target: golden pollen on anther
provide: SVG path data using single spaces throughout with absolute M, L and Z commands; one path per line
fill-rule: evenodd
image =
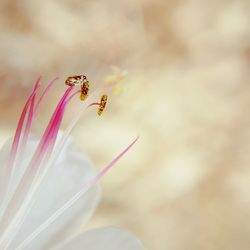
M 80 91 L 79 89 L 80 95 L 80 100 L 84 101 L 88 96 L 89 90 L 89 82 L 86 76 L 84 75 L 77 75 L 75 76 L 71 76 L 66 79 L 65 84 L 72 87 L 76 86 L 80 86 Z
M 80 89 L 81 92 L 80 96 L 80 100 L 84 101 L 88 96 L 89 88 L 89 82 L 88 81 L 82 84 L 84 85 L 81 85 L 81 91 Z
M 98 110 L 98 115 L 100 116 L 103 112 L 105 108 L 107 101 L 107 97 L 108 99 L 107 95 L 103 95 L 101 98 L 101 99 Z
M 66 79 L 65 84 L 69 86 L 81 86 L 85 83 L 88 82 L 87 77 L 84 75 L 78 75 L 74 76 L 71 76 Z

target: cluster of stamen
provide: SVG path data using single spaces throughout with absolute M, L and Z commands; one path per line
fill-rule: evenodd
M 84 101 L 88 96 L 89 91 L 90 87 L 89 86 L 89 82 L 86 76 L 84 75 L 78 75 L 74 76 L 71 76 L 66 79 L 65 84 L 71 87 L 80 86 L 80 91 L 79 89 L 80 95 L 80 100 Z M 101 99 L 100 103 L 96 103 L 96 105 L 99 105 L 98 112 L 97 112 L 99 116 L 102 114 L 105 108 L 107 101 L 107 95 L 103 95 L 101 98 Z
M 56 162 L 71 132 L 88 107 L 93 106 L 98 106 L 98 115 L 102 114 L 105 108 L 107 101 L 107 95 L 102 95 L 100 102 L 83 105 L 85 107 L 70 124 L 66 130 L 62 139 L 58 138 L 59 131 L 65 111 L 72 98 L 81 93 L 80 100 L 84 99 L 88 96 L 89 88 L 87 77 L 82 75 L 80 76 L 68 77 L 65 82 L 68 87 L 58 103 L 42 136 L 34 152 L 30 157 L 30 160 L 23 173 L 18 162 L 24 162 L 22 156 L 25 153 L 32 124 L 39 110 L 44 98 L 58 78 L 53 79 L 45 88 L 37 101 L 36 100 L 37 95 L 40 88 L 40 77 L 36 82 L 33 90 L 26 102 L 20 117 L 14 138 L 6 164 L 3 164 L 2 175 L 0 175 L 1 186 L 0 191 L 0 249 L 13 249 L 12 245 L 15 239 L 33 206 L 34 197 L 41 186 L 44 178 L 49 170 Z M 24 249 L 46 229 L 69 209 L 112 168 L 128 151 L 136 142 L 137 138 L 131 143 L 118 155 L 108 164 L 104 167 L 92 178 L 84 184 L 76 194 L 72 194 L 72 197 L 45 219 L 45 221 L 35 227 L 14 249 Z M 80 86 L 80 90 L 72 92 L 75 86 Z

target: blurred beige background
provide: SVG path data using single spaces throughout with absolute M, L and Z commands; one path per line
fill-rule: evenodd
M 157 250 L 250 250 L 250 102 L 250 0 L 168 0 L 133 0 L 122 1 L 108 0 L 104 1 L 88 0 L 45 0 L 41 1 L 27 0 L 0 0 L 0 111 L 1 123 L 0 144 L 13 133 L 21 107 L 35 79 L 42 74 L 45 82 L 57 75 L 61 76 L 61 81 L 47 100 L 47 106 L 33 130 L 40 134 L 57 99 L 64 89 L 63 81 L 66 76 L 81 73 L 87 74 L 94 88 L 110 73 L 110 64 L 128 70 L 125 89 L 122 96 L 113 100 L 101 120 L 92 112 L 79 124 L 73 135 L 82 148 L 88 152 L 98 168 L 105 164 L 139 133 L 140 139 L 135 148 L 102 180 L 103 200 L 88 227 L 113 224 L 128 228 L 140 238 L 148 249 Z M 64 128 L 77 111 L 72 104 L 64 121 Z

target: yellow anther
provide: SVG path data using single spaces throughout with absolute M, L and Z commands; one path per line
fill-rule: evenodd
M 81 86 L 85 83 L 88 82 L 87 77 L 84 75 L 78 75 L 74 76 L 71 76 L 66 79 L 65 84 L 69 86 Z
M 89 82 L 88 81 L 84 83 L 81 85 L 81 91 L 80 89 L 81 93 L 80 96 L 80 100 L 84 101 L 88 96 L 89 88 Z
M 107 95 L 103 95 L 101 98 L 101 99 L 98 110 L 98 114 L 99 116 L 102 115 L 103 112 L 105 108 L 107 101 L 107 97 L 108 99 Z
M 84 101 L 88 96 L 89 88 L 89 81 L 88 81 L 86 76 L 84 75 L 77 75 L 75 76 L 71 76 L 66 79 L 65 84 L 72 87 L 73 86 L 80 86 L 80 100 Z

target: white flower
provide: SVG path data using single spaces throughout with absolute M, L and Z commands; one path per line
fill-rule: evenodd
M 73 142 L 69 135 L 79 119 L 90 108 L 101 104 L 94 101 L 103 89 L 107 90 L 107 86 L 97 91 L 88 98 L 77 118 L 72 122 L 64 133 L 58 131 L 67 105 L 70 101 L 79 91 L 72 94 L 73 86 L 68 88 L 58 104 L 41 139 L 35 137 L 30 134 L 31 125 L 37 114 L 44 98 L 56 80 L 51 82 L 44 91 L 39 99 L 35 104 L 35 99 L 40 86 L 40 78 L 35 85 L 34 89 L 27 101 L 19 121 L 13 143 L 11 140 L 6 143 L 0 152 L 0 201 L 0 250 L 26 249 L 33 250 L 47 249 L 68 250 L 142 250 L 143 248 L 139 241 L 128 232 L 114 227 L 108 227 L 82 232 L 81 227 L 92 215 L 100 199 L 100 188 L 96 183 L 133 145 L 137 139 L 132 142 L 129 146 L 97 174 L 91 164 L 89 160 Z

